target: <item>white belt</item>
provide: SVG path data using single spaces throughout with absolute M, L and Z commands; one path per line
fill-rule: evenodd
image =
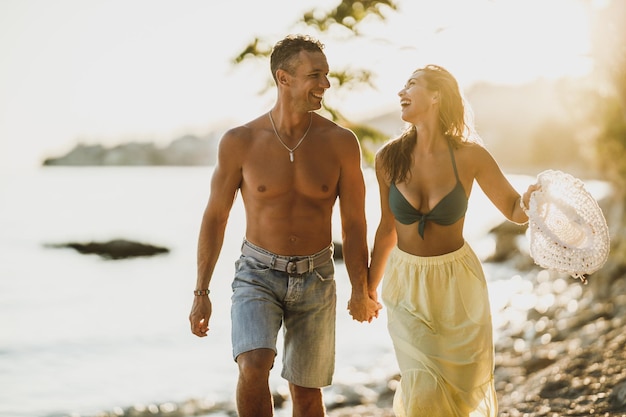
M 245 240 L 242 245 L 241 251 L 243 255 L 252 257 L 272 269 L 291 274 L 296 274 L 298 275 L 313 271 L 317 267 L 324 264 L 332 259 L 333 253 L 332 246 L 318 253 L 310 256 L 297 256 L 289 257 L 271 254 L 260 250 L 253 246 Z

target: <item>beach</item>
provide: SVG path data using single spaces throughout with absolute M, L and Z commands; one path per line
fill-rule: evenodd
M 243 235 L 241 204 L 236 202 L 211 287 L 214 310 L 209 337 L 200 339 L 191 334 L 187 320 L 195 278 L 195 251 L 199 222 L 208 194 L 211 168 L 54 168 L 18 174 L 0 188 L 0 245 L 5 255 L 0 271 L 0 417 L 156 416 L 180 416 L 193 415 L 232 416 L 237 370 L 230 351 L 230 282 Z M 624 371 L 624 280 L 616 280 L 606 302 L 598 303 L 591 286 L 529 266 L 521 254 L 501 263 L 485 262 L 496 340 L 496 382 L 501 416 L 626 415 L 619 388 L 626 378 Z M 340 307 L 337 322 L 337 368 L 334 384 L 325 391 L 329 416 L 391 416 L 390 406 L 398 368 L 386 330 L 384 312 L 371 324 L 357 323 Z M 114 261 L 45 245 L 73 241 L 98 241 L 122 238 L 169 247 L 169 254 Z M 466 237 L 483 260 L 495 250 L 495 238 L 487 233 L 504 219 L 484 204 L 475 188 L 468 214 Z M 277 402 L 277 416 L 290 416 L 290 403 L 277 368 L 269 379 Z M 369 233 L 373 236 L 378 207 L 373 173 L 367 170 Z M 338 306 L 345 304 L 349 296 L 349 282 L 342 262 L 337 263 Z M 511 176 L 512 182 L 522 190 L 530 178 Z

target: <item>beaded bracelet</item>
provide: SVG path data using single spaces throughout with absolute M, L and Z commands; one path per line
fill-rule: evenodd
M 519 204 L 521 209 L 527 214 L 529 209 L 524 202 L 523 197 L 524 196 L 520 196 L 520 202 Z
M 206 290 L 194 290 L 194 295 L 199 296 L 208 295 L 210 294 L 210 290 L 208 289 L 204 289 Z

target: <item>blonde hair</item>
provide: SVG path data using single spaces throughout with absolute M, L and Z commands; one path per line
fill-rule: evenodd
M 413 73 L 419 73 L 429 91 L 439 91 L 439 129 L 456 148 L 466 142 L 483 144 L 474 128 L 473 113 L 469 105 L 464 98 L 456 80 L 449 71 L 439 65 L 429 65 L 418 69 Z M 400 136 L 390 141 L 378 152 L 377 161 L 381 163 L 391 182 L 403 182 L 410 174 L 410 167 L 412 163 L 412 151 L 417 141 L 417 131 L 414 125 L 410 124 Z

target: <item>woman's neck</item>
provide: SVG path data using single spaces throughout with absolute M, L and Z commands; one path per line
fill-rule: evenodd
M 417 133 L 416 153 L 425 154 L 433 154 L 445 146 L 445 135 L 437 128 L 429 124 L 421 124 L 419 125 L 415 125 Z

